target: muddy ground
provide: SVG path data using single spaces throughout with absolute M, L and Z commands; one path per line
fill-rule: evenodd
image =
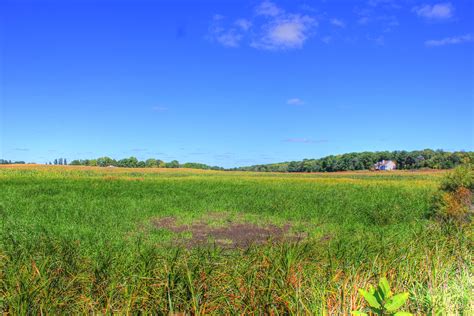
M 206 217 L 189 224 L 179 224 L 175 217 L 168 217 L 156 218 L 152 220 L 153 227 L 157 229 L 164 229 L 172 232 L 178 234 L 190 233 L 191 237 L 187 238 L 182 237 L 177 239 L 177 243 L 183 244 L 187 247 L 193 247 L 208 244 L 215 244 L 224 248 L 244 248 L 254 244 L 263 244 L 268 242 L 291 241 L 295 242 L 306 238 L 308 234 L 305 232 L 292 233 L 292 226 L 290 222 L 280 226 L 272 224 L 259 225 L 246 221 L 241 218 L 229 220 L 225 218 L 225 213 L 212 213 Z M 223 224 L 216 226 L 209 224 L 216 220 L 225 220 Z

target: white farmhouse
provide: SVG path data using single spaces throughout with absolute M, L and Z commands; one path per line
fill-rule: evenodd
M 390 160 L 383 160 L 378 162 L 374 165 L 374 169 L 377 170 L 386 170 L 384 171 L 392 170 L 396 169 L 396 164 L 394 161 Z

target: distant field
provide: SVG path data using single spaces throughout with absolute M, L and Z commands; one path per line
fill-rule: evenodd
M 24 165 L 26 166 L 0 166 L 0 310 L 13 314 L 66 313 L 123 313 L 141 311 L 154 313 L 235 314 L 261 313 L 276 314 L 346 314 L 365 305 L 356 290 L 375 283 L 381 275 L 386 275 L 396 291 L 410 291 L 410 297 L 406 308 L 414 313 L 427 314 L 439 312 L 453 314 L 472 312 L 472 236 L 464 231 L 442 226 L 428 218 L 433 195 L 443 171 L 352 172 L 297 174 L 210 171 L 183 169 L 139 169 Z

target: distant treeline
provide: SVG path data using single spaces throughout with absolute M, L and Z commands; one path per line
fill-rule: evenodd
M 61 158 L 57 159 L 53 159 L 55 160 L 52 162 L 47 163 L 45 164 L 54 165 L 52 164 L 57 165 L 68 165 L 67 160 L 66 158 Z
M 397 169 L 407 170 L 412 169 L 449 169 L 464 163 L 474 163 L 474 152 L 466 152 L 462 151 L 454 152 L 448 152 L 441 150 L 436 150 L 426 149 L 417 151 L 391 151 L 350 153 L 339 155 L 333 155 L 317 159 L 305 159 L 302 161 L 296 161 L 258 165 L 236 168 L 232 170 L 251 171 L 280 172 L 328 172 L 341 171 L 368 170 L 372 169 L 375 163 L 382 160 L 392 160 L 396 162 Z
M 0 159 L 0 164 L 25 164 L 25 161 L 13 161 L 4 159 Z
M 150 158 L 144 161 L 139 160 L 135 157 L 131 157 L 118 160 L 113 159 L 109 157 L 99 157 L 101 158 L 94 159 L 74 160 L 70 162 L 70 165 L 97 166 L 104 167 L 113 166 L 117 167 L 138 168 L 152 168 L 156 167 L 163 168 L 185 168 L 202 169 L 223 170 L 223 168 L 216 166 L 210 166 L 205 164 L 199 163 L 188 162 L 188 163 L 181 164 L 176 160 L 165 162 L 159 159 Z
M 396 164 L 396 168 L 401 170 L 420 169 L 449 169 L 465 163 L 469 163 L 474 164 L 474 151 L 467 152 L 463 151 L 451 152 L 440 150 L 425 149 L 417 151 L 392 151 L 368 152 L 350 153 L 339 155 L 332 155 L 317 159 L 305 159 L 301 161 L 296 161 L 248 166 L 229 169 L 225 169 L 221 167 L 208 165 L 201 163 L 190 162 L 182 164 L 175 160 L 168 162 L 159 159 L 151 158 L 143 161 L 139 160 L 135 157 L 131 157 L 118 160 L 108 157 L 102 157 L 95 159 L 72 160 L 69 165 L 93 166 L 107 167 L 112 166 L 116 167 L 139 168 L 186 168 L 216 170 L 263 171 L 264 172 L 325 172 L 367 170 L 373 169 L 375 163 L 384 160 L 393 160 Z M 68 165 L 68 161 L 64 158 L 60 158 L 46 164 L 63 165 Z M 24 164 L 24 161 L 15 161 L 0 159 L 0 164 Z

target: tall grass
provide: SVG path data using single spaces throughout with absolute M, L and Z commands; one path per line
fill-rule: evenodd
M 409 291 L 410 298 L 406 309 L 419 314 L 439 313 L 455 314 L 472 312 L 472 237 L 470 228 L 445 225 L 428 219 L 431 197 L 437 186 L 440 177 L 424 173 L 367 174 L 329 175 L 259 175 L 244 173 L 177 171 L 164 173 L 118 170 L 67 168 L 0 169 L 0 310 L 11 314 L 134 313 L 141 311 L 151 313 L 235 314 L 250 313 L 289 314 L 345 314 L 364 306 L 356 290 L 376 282 L 382 274 L 387 276 L 395 292 Z M 158 217 L 174 216 L 184 221 L 191 221 L 209 212 L 226 212 L 245 215 L 257 222 L 290 223 L 308 232 L 308 238 L 296 243 L 276 242 L 244 249 L 222 249 L 214 245 L 191 248 L 181 247 L 172 242 L 173 234 L 153 227 L 151 220 Z

